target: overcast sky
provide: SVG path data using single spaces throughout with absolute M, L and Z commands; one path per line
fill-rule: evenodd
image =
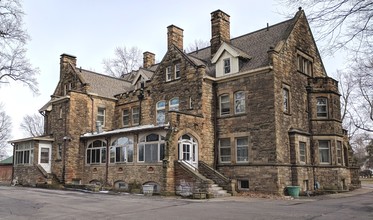
M 24 0 L 23 7 L 26 14 L 24 18 L 25 27 L 32 39 L 27 45 L 28 51 L 27 55 L 33 65 L 41 70 L 38 77 L 40 96 L 33 96 L 30 90 L 20 84 L 12 82 L 9 86 L 0 88 L 0 100 L 5 106 L 7 113 L 12 119 L 13 126 L 12 139 L 18 139 L 28 136 L 19 129 L 23 116 L 38 113 L 38 109 L 48 102 L 58 82 L 59 76 L 59 58 L 63 52 L 77 57 L 77 66 L 84 69 L 93 70 L 101 73 L 103 69 L 102 60 L 113 56 L 114 47 L 118 46 L 137 47 L 143 51 L 149 51 L 155 53 L 158 61 L 162 59 L 167 47 L 167 26 L 174 24 L 184 30 L 184 49 L 197 40 L 209 41 L 211 36 L 211 12 L 219 9 L 230 15 L 231 31 L 231 37 L 236 37 L 266 27 L 267 23 L 272 25 L 289 19 L 282 14 L 287 11 L 274 0 L 263 0 L 259 1 L 247 0 L 233 1 L 221 0 L 156 1 L 88 0 Z M 331 57 L 324 57 L 324 62 L 328 74 L 332 76 L 342 61 Z

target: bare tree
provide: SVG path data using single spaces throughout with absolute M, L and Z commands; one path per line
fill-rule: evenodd
M 323 40 L 327 46 L 323 49 L 332 53 L 339 49 L 344 48 L 357 52 L 361 52 L 365 53 L 370 52 L 373 46 L 372 42 L 373 38 L 373 0 L 278 0 L 283 3 L 284 3 L 291 8 L 292 12 L 297 7 L 301 6 L 307 10 L 307 17 L 316 32 L 315 31 L 316 40 Z
M 23 23 L 22 19 L 24 14 L 20 0 L 1 0 L 0 3 L 0 85 L 7 84 L 11 81 L 18 81 L 29 87 L 33 91 L 34 95 L 38 93 L 36 76 L 39 71 L 37 68 L 33 68 L 26 56 L 26 51 L 25 46 L 30 37 L 22 27 Z
M 12 127 L 11 119 L 6 113 L 4 109 L 2 104 L 0 104 L 0 157 L 4 157 L 2 156 L 6 155 L 6 149 L 8 145 L 7 142 L 11 137 L 11 125 Z
M 23 120 L 20 126 L 22 130 L 23 130 L 29 135 L 33 137 L 40 136 L 41 136 L 44 134 L 44 130 L 43 117 L 39 114 L 34 114 L 32 115 L 27 115 L 23 117 Z
M 189 44 L 190 45 L 186 48 L 186 52 L 188 53 L 199 50 L 200 49 L 210 46 L 210 43 L 207 41 L 206 41 L 199 39 L 200 40 L 195 40 L 193 43 Z
M 131 72 L 132 70 L 137 69 L 141 66 L 142 62 L 142 52 L 139 48 L 135 47 L 132 47 L 128 49 L 124 46 L 122 47 L 116 47 L 114 51 L 114 58 L 112 58 L 104 59 L 103 62 L 104 68 L 107 73 L 112 76 L 117 77 L 121 77 L 126 74 Z

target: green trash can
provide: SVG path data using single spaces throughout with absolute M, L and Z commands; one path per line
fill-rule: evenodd
M 295 197 L 299 197 L 300 190 L 300 186 L 287 186 L 287 191 L 289 195 L 290 196 Z

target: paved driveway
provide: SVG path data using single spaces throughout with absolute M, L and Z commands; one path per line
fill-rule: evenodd
M 259 199 L 239 197 L 231 197 L 222 199 L 200 200 L 191 200 L 172 197 L 162 197 L 158 196 L 148 197 L 137 195 L 111 195 L 99 193 L 87 193 L 72 191 L 64 191 L 16 187 L 0 187 L 0 219 L 100 219 L 160 219 L 165 220 L 206 219 L 336 219 L 340 220 L 347 219 L 373 219 L 373 188 L 365 188 L 344 194 L 336 194 L 328 196 L 312 197 L 290 200 L 281 200 Z

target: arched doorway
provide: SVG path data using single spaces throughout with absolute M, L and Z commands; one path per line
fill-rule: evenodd
M 190 165 L 195 168 L 198 168 L 198 144 L 196 139 L 191 136 L 187 134 L 185 134 L 180 137 L 178 142 L 179 154 L 179 160 L 183 160 L 184 161 Z

